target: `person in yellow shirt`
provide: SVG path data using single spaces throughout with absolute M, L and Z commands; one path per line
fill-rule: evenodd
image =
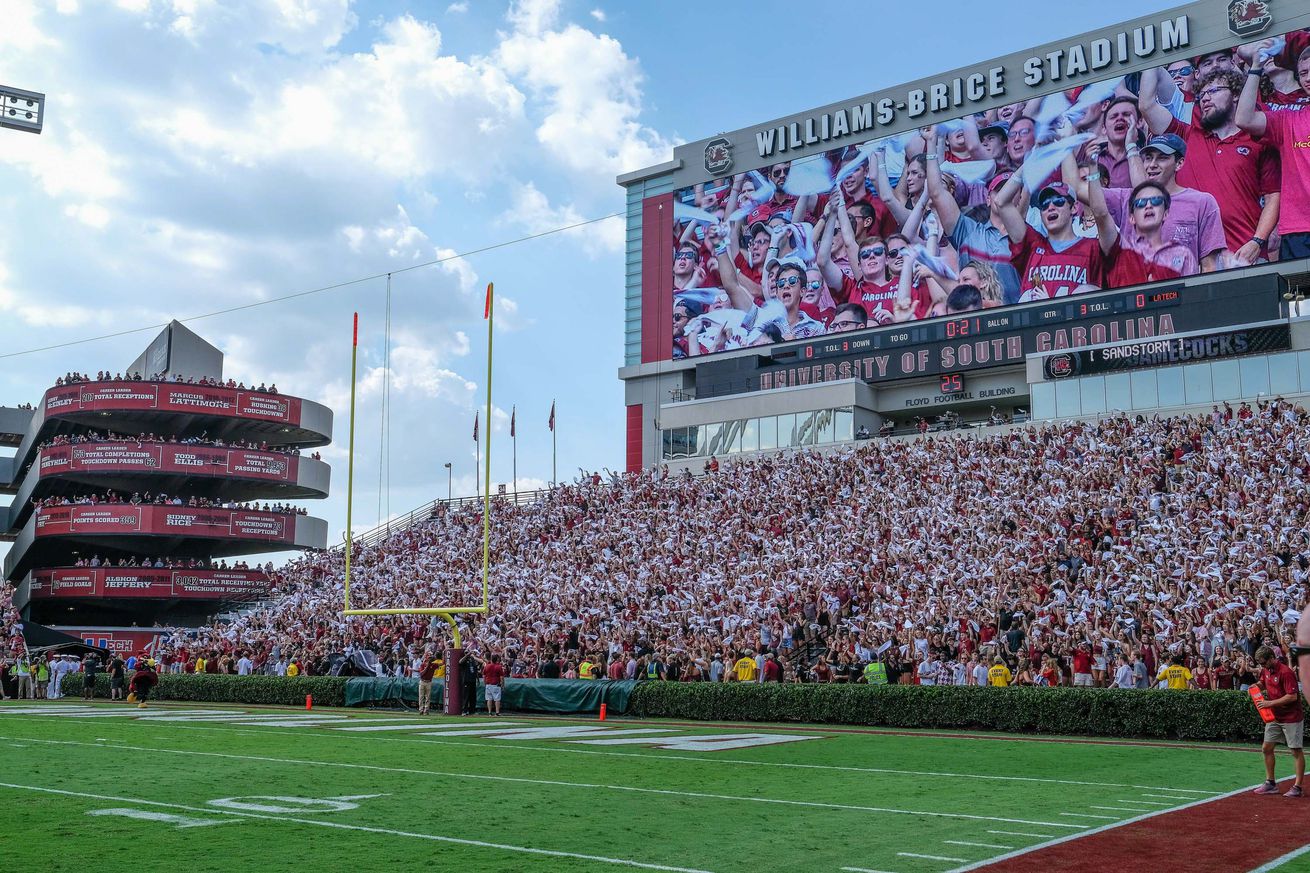
M 748 654 L 743 654 L 741 658 L 735 662 L 734 667 L 735 678 L 740 682 L 751 682 L 755 680 L 757 668 L 754 658 Z
M 1182 690 L 1193 689 L 1197 687 L 1191 671 L 1185 666 L 1181 655 L 1175 655 L 1167 666 L 1163 667 L 1157 675 L 1157 681 L 1165 681 L 1169 690 Z
M 994 664 L 988 671 L 988 685 L 994 687 L 1007 687 L 1011 684 L 1013 677 L 1010 669 L 1006 666 L 1001 658 L 998 657 L 994 659 Z
M 299 676 L 300 670 L 298 665 L 295 661 L 292 661 L 287 665 L 286 676 L 291 677 Z
M 589 656 L 585 656 L 578 669 L 578 679 L 591 680 L 595 678 L 593 667 L 593 663 Z

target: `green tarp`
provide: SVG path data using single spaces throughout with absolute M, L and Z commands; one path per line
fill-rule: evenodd
M 549 680 L 511 679 L 504 684 L 502 706 L 505 711 L 536 712 L 552 714 L 590 714 L 599 712 L 600 703 L 605 703 L 609 712 L 619 716 L 626 711 L 635 681 L 593 680 Z M 354 677 L 347 681 L 345 692 L 346 706 L 383 705 L 390 703 L 418 704 L 418 679 Z M 437 709 L 444 693 L 443 680 L 434 680 L 432 690 L 433 708 Z M 482 686 L 479 682 L 476 699 L 480 710 L 485 706 Z

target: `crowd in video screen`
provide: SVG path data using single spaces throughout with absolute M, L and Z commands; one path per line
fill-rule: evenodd
M 1153 282 L 1310 255 L 1310 64 L 1310 31 L 1302 30 L 1170 63 L 1157 68 L 1003 106 L 993 110 L 678 190 L 674 202 L 672 356 L 681 358 Z

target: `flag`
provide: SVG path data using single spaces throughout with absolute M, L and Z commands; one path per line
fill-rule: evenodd
M 549 430 L 553 432 L 555 428 L 555 403 L 553 400 L 548 422 L 548 426 Z
M 490 318 L 493 293 L 493 283 L 488 283 L 486 291 L 486 295 L 484 311 L 484 319 Z
M 475 420 L 472 437 L 475 444 L 478 440 L 479 432 L 479 413 L 475 411 Z
M 512 407 L 512 411 L 510 429 L 510 434 L 511 438 L 515 438 L 515 429 L 516 411 L 516 407 Z

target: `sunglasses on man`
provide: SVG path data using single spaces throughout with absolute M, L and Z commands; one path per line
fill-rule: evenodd
M 876 245 L 871 247 L 859 250 L 859 258 L 863 259 L 871 257 L 880 257 L 886 254 L 887 251 L 885 247 L 880 245 Z
M 1149 206 L 1160 207 L 1164 205 L 1166 199 L 1161 195 L 1155 195 L 1155 196 L 1134 198 L 1132 202 L 1132 208 L 1139 209 Z
M 1061 195 L 1057 195 L 1045 199 L 1041 203 L 1039 208 L 1043 210 L 1051 206 L 1062 207 L 1071 203 L 1071 198 Z

